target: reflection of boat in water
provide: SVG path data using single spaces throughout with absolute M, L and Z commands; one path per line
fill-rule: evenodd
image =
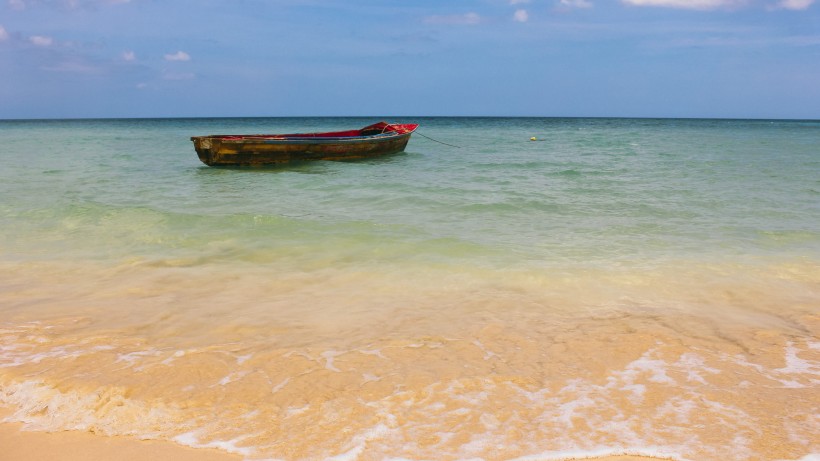
M 354 160 L 402 152 L 406 146 L 412 133 L 419 126 L 415 124 L 390 124 L 383 121 L 360 129 L 334 132 L 291 134 L 225 135 L 195 136 L 191 137 L 200 160 L 210 166 L 264 165 L 313 160 Z

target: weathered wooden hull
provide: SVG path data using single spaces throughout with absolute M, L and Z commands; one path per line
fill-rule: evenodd
M 191 138 L 201 161 L 210 166 L 255 166 L 279 164 L 302 161 L 321 160 L 331 160 L 338 161 L 362 159 L 397 153 L 404 150 L 412 133 L 398 133 L 394 134 L 367 137 L 339 138 L 281 139 L 260 136 L 248 137 L 202 136 Z

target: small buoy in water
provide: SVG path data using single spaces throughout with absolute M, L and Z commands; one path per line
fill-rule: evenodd
M 537 138 L 535 137 L 531 137 L 530 140 L 533 141 L 537 141 Z

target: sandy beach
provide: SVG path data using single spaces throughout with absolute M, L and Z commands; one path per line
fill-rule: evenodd
M 0 461 L 52 461 L 56 459 L 63 461 L 105 461 L 109 460 L 128 461 L 235 461 L 243 460 L 242 456 L 211 448 L 191 448 L 167 441 L 151 440 L 141 440 L 136 438 L 119 436 L 114 437 L 98 435 L 90 432 L 76 431 L 46 432 L 25 430 L 23 423 L 0 423 Z M 544 458 L 544 461 L 568 461 L 584 459 L 602 461 L 648 461 L 667 458 L 627 455 L 556 458 L 554 457 Z M 527 457 L 525 461 L 543 461 L 537 457 Z M 8 416 L 7 412 L 0 411 L 0 420 Z
M 0 461 L 49 461 L 58 459 L 64 461 L 83 461 L 106 460 L 131 461 L 236 461 L 242 458 L 214 449 L 196 449 L 184 447 L 170 442 L 152 441 L 145 441 L 124 437 L 109 437 L 99 436 L 89 433 L 68 431 L 53 433 L 23 431 L 21 424 L 0 424 L 0 446 L 2 450 Z
M 107 460 L 130 461 L 239 461 L 241 457 L 213 449 L 196 449 L 184 447 L 170 442 L 138 440 L 126 437 L 109 437 L 99 436 L 89 433 L 67 431 L 56 433 L 33 432 L 21 430 L 22 424 L 0 424 L 0 446 L 2 450 L 0 461 L 51 461 L 57 459 L 64 461 L 86 461 Z M 602 461 L 641 461 L 663 458 L 653 458 L 638 456 L 604 456 L 606 457 L 586 458 Z M 550 461 L 558 461 L 555 457 Z M 581 458 L 565 458 L 568 460 Z

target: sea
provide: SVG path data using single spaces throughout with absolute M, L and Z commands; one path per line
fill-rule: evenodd
M 217 168 L 200 164 L 189 137 L 199 135 L 330 131 L 362 127 L 382 117 L 55 120 L 2 120 L 0 124 L 0 401 L 3 421 L 21 423 L 31 431 L 76 431 L 168 441 L 192 447 L 219 448 L 248 460 L 424 460 L 549 461 L 625 454 L 675 460 L 818 460 L 820 451 L 820 120 L 385 117 L 389 122 L 421 124 L 403 153 L 369 160 L 345 162 L 320 161 L 273 167 Z

